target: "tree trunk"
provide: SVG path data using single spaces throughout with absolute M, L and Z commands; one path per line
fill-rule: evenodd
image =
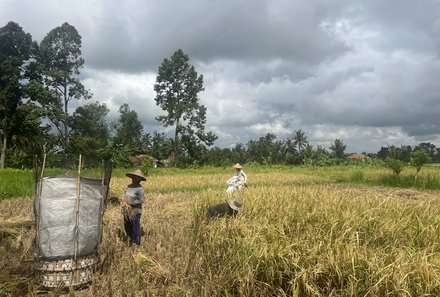
M 0 168 L 3 169 L 5 164 L 6 155 L 7 143 L 7 136 L 8 135 L 4 134 L 1 148 L 0 157 Z
M 178 152 L 177 154 L 178 148 L 178 131 L 179 123 L 179 119 L 177 119 L 176 124 L 175 134 L 174 145 L 174 156 L 177 160 Z
M 420 169 L 418 170 L 416 170 L 415 179 L 416 184 L 417 182 L 417 180 Z
M 66 118 L 63 122 L 64 128 L 64 135 L 63 140 L 64 152 L 67 162 L 67 156 L 68 138 L 68 134 L 67 136 L 68 130 L 67 124 L 67 120 Z M 66 114 L 67 116 L 68 112 L 68 100 L 67 87 L 67 83 L 65 79 L 64 91 L 64 95 L 63 93 L 64 99 L 64 111 Z

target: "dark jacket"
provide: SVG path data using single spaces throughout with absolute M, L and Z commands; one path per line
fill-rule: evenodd
M 226 203 L 223 203 L 208 207 L 207 214 L 207 219 L 211 219 L 221 217 L 228 216 L 235 217 L 238 213 L 239 212 L 233 209 L 229 206 L 228 202 L 224 202 Z

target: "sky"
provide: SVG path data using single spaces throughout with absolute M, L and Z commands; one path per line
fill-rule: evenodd
M 178 49 L 182 49 L 198 73 L 203 75 L 205 92 L 199 93 L 200 103 L 207 107 L 206 130 L 214 132 L 218 137 L 215 146 L 231 147 L 238 143 L 246 144 L 250 139 L 258 139 L 269 133 L 275 134 L 278 140 L 292 138 L 296 130 L 303 130 L 310 144 L 327 148 L 338 138 L 347 146 L 346 152 L 362 152 L 375 153 L 389 145 L 417 145 L 422 142 L 430 142 L 440 148 L 440 0 L 384 0 L 240 0 L 129 0 L 125 1 L 105 0 L 0 0 L 0 28 L 12 21 L 17 23 L 39 43 L 50 31 L 66 22 L 74 26 L 82 37 L 82 56 L 85 61 L 81 74 L 82 83 L 94 94 L 92 102 L 105 103 L 110 110 L 109 121 L 116 121 L 119 116 L 118 109 L 124 102 L 137 112 L 145 132 L 169 132 L 156 121 L 155 117 L 165 113 L 155 103 L 154 85 L 158 69 L 165 58 L 169 58 Z

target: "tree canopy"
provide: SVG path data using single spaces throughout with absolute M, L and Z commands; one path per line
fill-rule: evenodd
M 30 34 L 24 32 L 18 24 L 10 21 L 6 26 L 0 28 L 0 131 L 1 141 L 0 164 L 0 168 L 4 168 L 8 144 L 16 133 L 17 134 L 20 123 L 17 119 L 22 119 L 24 108 L 19 114 L 18 111 L 23 103 L 21 100 L 23 95 L 23 85 L 20 81 L 25 78 L 25 65 L 31 55 L 32 43 L 32 38 Z
M 110 133 L 108 124 L 105 118 L 109 111 L 106 105 L 98 102 L 90 103 L 83 106 L 79 106 L 69 119 L 69 125 L 72 129 L 70 142 L 69 143 L 69 153 L 76 154 L 81 154 L 93 157 L 96 159 L 99 158 L 99 153 L 107 146 Z
M 71 100 L 90 99 L 92 95 L 83 85 L 77 77 L 84 64 L 84 60 L 81 56 L 81 36 L 78 32 L 75 27 L 66 22 L 50 31 L 42 40 L 39 48 L 38 65 L 44 86 L 49 90 L 53 96 L 45 107 L 50 111 L 49 118 L 58 130 L 61 136 L 63 149 L 66 150 L 68 146 L 69 120 L 68 105 Z
M 205 133 L 206 115 L 206 107 L 199 103 L 198 93 L 204 91 L 203 82 L 203 75 L 199 75 L 195 70 L 194 66 L 189 63 L 189 57 L 180 48 L 169 58 L 165 58 L 159 68 L 154 87 L 156 94 L 155 100 L 157 105 L 168 114 L 157 116 L 156 120 L 162 123 L 166 127 L 171 126 L 175 126 L 174 141 L 174 153 L 177 157 L 181 151 L 188 153 L 193 156 L 199 150 L 198 145 L 212 145 L 217 138 L 212 132 Z
M 332 155 L 337 158 L 341 159 L 344 158 L 345 150 L 346 150 L 346 146 L 341 139 L 336 139 L 335 142 L 330 145 L 330 150 L 332 151 Z

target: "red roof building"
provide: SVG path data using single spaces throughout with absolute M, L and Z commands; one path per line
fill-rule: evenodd
M 363 154 L 354 153 L 356 154 L 353 154 L 347 157 L 347 159 L 352 160 L 358 160 L 366 158 L 371 158 Z

